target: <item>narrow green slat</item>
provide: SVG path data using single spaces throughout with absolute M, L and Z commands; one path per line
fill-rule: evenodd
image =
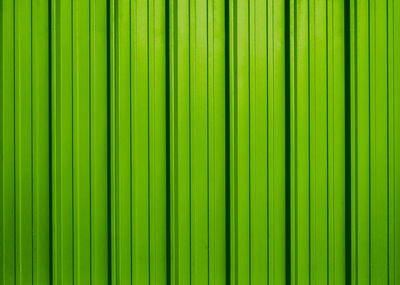
M 371 172 L 369 193 L 370 197 L 369 213 L 370 219 L 370 242 L 369 246 L 370 250 L 370 263 L 369 267 L 370 281 L 371 284 L 376 284 L 380 276 L 377 276 L 377 269 L 380 268 L 380 264 L 377 264 L 376 258 L 379 254 L 376 245 L 376 225 L 377 221 L 376 216 L 376 192 L 377 168 L 376 163 L 377 159 L 376 150 L 377 143 L 376 136 L 376 92 L 377 88 L 376 77 L 376 66 L 377 62 L 376 57 L 376 1 L 373 0 L 369 2 L 369 46 L 370 50 L 369 54 L 370 62 L 370 72 L 369 85 L 370 83 L 369 103 L 370 115 L 369 113 L 370 131 L 370 174 Z M 383 262 L 379 259 L 379 263 Z
M 0 208 L 1 244 L 1 260 L 0 264 L 2 273 L 0 279 L 0 284 L 15 284 L 15 279 L 16 273 L 15 262 L 16 258 L 15 253 L 16 240 L 15 231 L 16 220 L 15 211 L 15 155 L 15 132 L 14 128 L 15 120 L 15 90 L 14 79 L 15 69 L 14 62 L 15 58 L 14 41 L 15 36 L 14 31 L 15 24 L 14 1 L 2 1 L 0 9 L 1 47 L 1 60 L 0 65 L 1 71 L 0 75 L 1 109 L 1 163 L 1 189 L 0 193 L 1 197 Z
M 307 1 L 292 1 L 291 6 L 293 10 L 292 18 L 294 22 L 291 32 L 291 38 L 293 42 L 293 50 L 292 59 L 294 67 L 291 72 L 292 87 L 291 90 L 291 109 L 292 113 L 291 124 L 292 129 L 291 138 L 291 162 L 292 166 L 291 175 L 291 197 L 293 202 L 291 203 L 292 223 L 291 235 L 292 243 L 292 272 L 291 276 L 292 284 L 298 284 L 309 283 L 309 266 L 310 262 L 309 253 L 309 171 L 310 164 L 309 159 L 309 88 L 308 29 L 308 13 L 309 9 Z
M 311 1 L 310 4 L 310 109 L 310 262 L 311 270 L 310 280 L 312 284 L 328 283 L 328 228 L 326 224 L 328 220 L 328 166 L 327 162 L 328 158 L 328 144 L 327 89 L 328 85 L 327 78 L 327 46 L 328 42 L 327 33 L 327 20 L 326 15 L 327 9 L 327 5 L 326 1 Z
M 249 150 L 250 144 L 249 140 L 250 132 L 250 106 L 249 49 L 249 1 L 242 0 L 233 4 L 235 11 L 235 17 L 231 19 L 232 28 L 236 30 L 234 38 L 233 46 L 235 64 L 234 69 L 234 74 L 232 78 L 235 87 L 232 91 L 233 100 L 232 102 L 234 121 L 232 121 L 234 129 L 233 133 L 234 141 L 232 150 L 235 162 L 231 166 L 234 172 L 235 183 L 231 183 L 232 190 L 231 197 L 235 204 L 232 212 L 235 226 L 230 225 L 232 230 L 231 237 L 235 240 L 232 245 L 237 248 L 231 252 L 231 256 L 234 266 L 231 270 L 232 274 L 237 275 L 230 280 L 237 284 L 248 284 L 250 281 L 250 208 L 250 167 Z
M 190 52 L 189 35 L 190 31 L 189 26 L 190 14 L 189 7 L 189 1 L 181 0 L 176 0 L 176 27 L 175 25 L 176 38 L 173 40 L 176 41 L 175 58 L 174 64 L 177 72 L 172 77 L 176 82 L 176 90 L 173 94 L 174 98 L 172 99 L 176 107 L 174 122 L 176 130 L 176 140 L 174 146 L 176 151 L 174 160 L 175 160 L 174 174 L 177 180 L 174 196 L 176 211 L 177 233 L 177 284 L 188 284 L 191 279 L 191 250 L 190 246 L 191 238 L 191 221 L 190 217 L 191 211 L 190 205 L 191 193 L 191 177 L 190 130 L 191 126 L 190 115 L 190 83 L 189 68 Z
M 117 69 L 116 71 L 117 58 L 116 54 L 117 48 L 117 43 L 116 39 L 117 33 L 117 24 L 115 20 L 117 13 L 116 4 L 114 0 L 110 0 L 107 7 L 109 10 L 109 24 L 108 28 L 109 42 L 108 50 L 109 54 L 108 62 L 109 66 L 108 79 L 110 84 L 108 89 L 109 95 L 109 134 L 109 148 L 108 146 L 110 160 L 109 171 L 110 180 L 109 183 L 109 207 L 110 211 L 109 215 L 110 227 L 110 231 L 109 252 L 111 256 L 109 257 L 110 283 L 113 285 L 117 285 L 117 266 L 118 262 L 117 247 L 118 242 L 117 238 L 117 228 L 118 224 L 117 217 L 117 177 L 117 157 L 117 101 Z
M 73 206 L 74 240 L 74 284 L 90 284 L 91 280 L 90 271 L 91 266 L 90 261 L 90 214 L 91 210 L 90 195 L 91 191 L 90 182 L 90 97 L 90 89 L 89 82 L 90 78 L 89 43 L 89 25 L 90 21 L 89 14 L 89 0 L 83 1 L 73 1 L 73 25 L 72 29 L 73 33 L 72 43 L 73 55 L 72 69 L 73 75 L 73 147 Z
M 356 256 L 357 250 L 357 244 L 356 237 L 357 231 L 356 208 L 357 204 L 356 197 L 356 158 L 356 145 L 355 147 L 356 139 L 356 116 L 355 112 L 357 107 L 355 106 L 356 102 L 356 69 L 357 71 L 356 62 L 356 49 L 355 45 L 356 41 L 356 18 L 355 20 L 356 12 L 356 0 L 352 0 L 349 2 L 350 28 L 350 72 L 349 76 L 350 80 L 350 107 L 351 119 L 350 123 L 351 133 L 350 139 L 351 145 L 350 149 L 351 153 L 350 157 L 351 161 L 350 165 L 351 181 L 351 193 L 350 197 L 351 201 L 351 224 L 353 225 L 351 228 L 351 240 L 350 244 L 351 264 L 348 265 L 352 273 L 351 276 L 351 284 L 357 284 L 357 260 Z
M 131 19 L 130 17 L 131 41 L 131 94 L 131 148 L 132 208 L 132 282 L 136 284 L 145 284 L 149 283 L 149 174 L 149 149 L 148 145 L 149 141 L 149 69 L 148 62 L 149 58 L 148 51 L 148 0 L 131 1 Z
M 169 211 L 170 231 L 170 261 L 170 282 L 173 284 L 177 284 L 179 279 L 178 272 L 178 259 L 177 252 L 178 254 L 177 215 L 177 206 L 176 202 L 177 192 L 177 176 L 176 172 L 177 168 L 177 160 L 176 162 L 177 151 L 176 144 L 177 144 L 175 123 L 176 123 L 177 116 L 175 113 L 177 108 L 176 95 L 177 89 L 175 76 L 177 76 L 175 64 L 177 59 L 176 28 L 176 9 L 177 5 L 175 1 L 169 1 L 168 16 L 171 20 L 168 24 L 168 29 L 170 38 L 168 43 L 169 47 L 169 57 L 170 61 L 168 69 L 170 82 L 169 83 L 170 87 L 169 94 L 169 111 L 170 150 L 169 148 L 170 158 L 169 171 L 166 175 L 170 175 L 169 196 L 170 207 Z
M 370 64 L 369 59 L 369 17 L 368 15 L 369 7 L 367 2 L 355 0 L 354 5 L 354 38 L 354 63 L 355 67 L 354 88 L 354 108 L 351 109 L 354 113 L 354 128 L 351 129 L 354 134 L 354 183 L 353 196 L 355 200 L 353 205 L 355 226 L 354 233 L 354 242 L 355 250 L 354 254 L 355 266 L 354 279 L 355 284 L 368 284 L 370 279 L 370 220 L 369 218 L 370 204 L 370 123 L 369 119 L 370 113 L 370 105 L 369 100 L 370 96 L 369 73 Z
M 286 120 L 285 101 L 286 92 L 285 73 L 285 49 L 281 47 L 289 44 L 285 39 L 285 28 L 290 28 L 285 26 L 285 3 L 282 1 L 269 1 L 268 4 L 268 53 L 268 148 L 268 183 L 269 194 L 268 198 L 269 208 L 269 255 L 268 259 L 269 267 L 269 284 L 281 284 L 286 283 L 288 270 L 286 266 L 286 228 L 286 194 L 286 162 L 285 131 Z
M 207 1 L 203 1 L 189 0 L 190 12 L 190 97 L 189 101 L 190 115 L 190 200 L 191 225 L 190 227 L 191 263 L 191 284 L 208 284 L 208 278 L 208 190 L 208 134 L 207 115 L 208 111 L 207 98 L 207 7 Z
M 400 56 L 398 52 L 400 45 L 400 29 L 398 28 L 400 25 L 400 0 L 394 0 L 393 3 L 393 75 L 393 111 L 393 145 L 394 151 L 393 157 L 394 161 L 393 166 L 394 167 L 393 172 L 394 177 L 393 186 L 394 198 L 393 196 L 394 206 L 394 216 L 393 220 L 394 228 L 394 234 L 393 248 L 392 248 L 394 256 L 394 263 L 393 267 L 395 271 L 394 274 L 394 284 L 400 283 L 400 270 L 396 270 L 400 264 L 400 190 L 400 118 L 400 81 L 397 79 L 400 74 Z
M 51 274 L 50 251 L 51 240 L 50 231 L 50 214 L 49 210 L 50 200 L 50 151 L 50 140 L 49 136 L 50 118 L 49 101 L 50 103 L 49 64 L 49 5 L 48 1 L 40 1 L 32 6 L 32 95 L 33 137 L 33 226 L 33 284 L 51 284 L 50 278 Z
M 328 104 L 332 104 L 332 110 L 328 105 L 328 167 L 329 207 L 328 215 L 330 220 L 330 228 L 328 229 L 329 239 L 329 282 L 333 284 L 342 284 L 346 282 L 346 269 L 345 250 L 346 252 L 345 227 L 346 222 L 345 218 L 346 208 L 345 193 L 346 189 L 345 172 L 346 167 L 345 162 L 345 121 L 346 117 L 345 112 L 345 59 L 344 14 L 344 1 L 334 1 L 331 6 L 332 28 L 331 41 L 328 40 L 328 59 L 329 57 L 329 45 L 332 49 L 332 78 L 329 74 L 330 69 L 328 69 L 328 79 L 333 78 L 328 83 Z M 330 12 L 328 4 L 328 13 Z
M 229 171 L 225 168 L 226 150 L 225 142 L 230 139 L 225 137 L 225 118 L 227 110 L 225 110 L 225 76 L 229 75 L 225 67 L 225 47 L 225 12 L 224 1 L 218 0 L 209 0 L 208 5 L 208 119 L 208 206 L 209 262 L 209 284 L 226 284 L 226 270 L 229 265 L 226 259 L 226 240 L 227 236 L 226 229 L 226 171 Z
M 31 1 L 17 1 L 15 4 L 15 108 L 15 141 L 16 147 L 15 151 L 16 169 L 15 177 L 16 203 L 16 265 L 16 283 L 21 284 L 32 283 L 33 279 L 32 264 L 33 260 L 32 213 L 32 110 L 31 106 L 32 100 L 32 63 L 31 6 Z
M 335 61 L 336 50 L 334 45 L 336 44 L 334 33 L 336 29 L 334 14 L 334 4 L 331 0 L 327 5 L 327 84 L 327 125 L 328 131 L 327 146 L 328 158 L 327 162 L 328 166 L 327 176 L 328 200 L 327 210 L 328 214 L 327 224 L 328 232 L 328 282 L 334 283 L 336 276 L 334 275 L 335 265 L 334 263 L 336 254 L 335 251 L 335 240 L 336 230 L 335 226 L 336 218 L 335 220 L 336 213 L 335 209 L 336 205 L 335 201 L 337 196 L 335 175 L 336 175 L 335 163 L 336 149 L 336 124 L 335 120 L 336 106 L 336 89 L 335 82 L 336 78 L 335 69 L 336 62 Z
M 388 241 L 387 236 L 388 222 L 387 209 L 388 179 L 387 118 L 387 22 L 387 5 L 386 1 L 371 1 L 370 14 L 370 58 L 371 62 L 370 79 L 371 87 L 370 100 L 371 112 L 370 116 L 371 140 L 371 170 L 372 174 L 371 187 L 371 207 L 370 211 L 371 217 L 371 284 L 388 283 Z
M 131 35 L 130 22 L 131 13 L 130 8 L 130 1 L 126 0 L 116 2 L 116 58 L 116 142 L 116 232 L 117 280 L 117 284 L 132 283 L 132 241 L 131 237 L 132 229 L 132 210 L 131 205 L 132 197 L 132 191 L 131 187 L 132 183 L 131 172 L 132 168 L 131 153 L 131 87 L 131 78 L 130 74 L 131 70 L 130 61 L 130 37 Z
M 249 64 L 250 74 L 250 144 L 249 152 L 250 160 L 250 236 L 250 262 L 251 266 L 250 277 L 251 282 L 257 284 L 265 283 L 268 279 L 269 268 L 268 263 L 268 247 L 269 243 L 268 236 L 268 228 L 269 224 L 268 215 L 269 210 L 268 203 L 268 196 L 269 192 L 268 181 L 269 177 L 268 173 L 268 155 L 270 146 L 268 139 L 269 124 L 268 119 L 268 79 L 267 74 L 268 63 L 267 58 L 270 51 L 267 47 L 267 1 L 250 1 L 250 52 L 249 50 L 250 58 Z M 269 39 L 273 43 L 273 38 L 268 33 Z
M 170 47 L 171 54 L 170 61 L 171 66 L 170 81 L 171 90 L 170 93 L 171 113 L 170 122 L 171 140 L 170 144 L 171 150 L 170 156 L 171 162 L 171 190 L 170 194 L 171 206 L 171 276 L 171 283 L 176 284 L 188 284 L 191 279 L 191 252 L 190 243 L 191 239 L 190 234 L 190 215 L 191 211 L 190 206 L 191 183 L 190 178 L 190 159 L 190 91 L 189 62 L 190 58 L 189 43 L 189 1 L 185 0 L 175 0 L 170 2 L 170 40 L 171 38 Z
M 290 90 L 289 113 L 290 119 L 290 183 L 290 237 L 290 281 L 291 285 L 296 285 L 296 276 L 297 268 L 296 257 L 297 259 L 296 238 L 295 234 L 296 228 L 295 219 L 296 215 L 295 211 L 296 207 L 296 198 L 294 188 L 297 182 L 295 174 L 296 166 L 295 168 L 296 154 L 295 140 L 296 130 L 295 97 L 291 94 L 294 92 L 296 85 L 295 71 L 296 71 L 294 64 L 290 64 L 290 84 L 289 82 Z M 291 0 L 289 4 L 290 17 L 289 22 L 290 27 L 289 28 L 290 35 L 289 44 L 290 47 L 289 52 L 289 56 L 290 62 L 294 62 L 296 60 L 297 54 L 295 43 L 296 35 L 295 37 L 296 29 L 294 17 L 296 16 L 295 9 L 295 0 Z
M 149 184 L 150 230 L 150 270 L 150 284 L 156 285 L 161 284 L 167 284 L 167 246 L 167 229 L 166 225 L 167 217 L 166 207 L 167 199 L 167 181 L 166 177 L 167 173 L 166 156 L 167 149 L 165 144 L 166 140 L 166 59 L 165 10 L 165 3 L 161 0 L 149 0 L 149 154 L 150 180 Z
M 59 89 L 56 79 L 60 76 L 58 71 L 60 70 L 59 65 L 56 63 L 59 58 L 59 54 L 57 48 L 59 44 L 59 38 L 56 37 L 57 33 L 56 32 L 60 27 L 55 25 L 59 22 L 56 16 L 59 11 L 59 5 L 56 6 L 54 1 L 51 1 L 50 6 L 51 6 L 50 11 L 51 16 L 50 20 L 50 24 L 54 27 L 51 31 L 50 55 L 51 65 L 51 72 L 50 79 L 53 84 L 51 84 L 50 96 L 51 104 L 51 145 L 53 146 L 51 149 L 51 188 L 51 202 L 52 206 L 51 211 L 51 231 L 52 245 L 51 252 L 52 264 L 51 268 L 52 272 L 52 278 L 51 282 L 58 285 L 61 278 L 60 272 L 61 264 L 58 256 L 60 253 L 60 242 L 59 238 L 60 226 L 56 223 L 60 221 L 59 216 L 58 198 L 56 189 L 60 184 L 60 174 L 57 170 L 57 166 L 60 164 L 59 143 L 57 146 L 60 136 L 60 131 L 57 132 L 57 129 L 60 125 L 59 104 L 58 102 L 59 98 L 57 92 Z
M 228 14 L 229 18 L 229 65 L 229 126 L 229 170 L 228 168 L 230 181 L 229 184 L 229 221 L 230 225 L 229 242 L 230 247 L 229 250 L 229 265 L 230 280 L 231 284 L 238 284 L 237 271 L 237 206 L 237 198 L 236 194 L 237 190 L 237 161 L 235 152 L 237 147 L 237 139 L 236 102 L 237 86 L 235 78 L 236 78 L 237 70 L 236 48 L 237 30 L 235 24 L 237 17 L 237 8 L 233 1 L 229 1 L 229 10 Z
M 394 225 L 395 215 L 394 178 L 394 165 L 395 161 L 394 150 L 394 117 L 393 113 L 394 109 L 394 101 L 393 97 L 394 93 L 394 83 L 393 85 L 394 75 L 393 71 L 394 69 L 393 30 L 394 0 L 387 0 L 387 7 L 387 55 L 388 59 L 387 64 L 387 84 L 388 92 L 387 105 L 388 143 L 388 215 L 388 284 L 395 284 L 395 275 L 396 271 L 395 266 L 395 223 Z
M 91 278 L 92 284 L 109 284 L 109 279 L 108 263 L 110 258 L 108 249 L 109 243 L 108 200 L 108 162 L 108 123 L 107 118 L 108 114 L 107 71 L 107 1 L 98 1 L 90 0 L 90 11 L 90 163 L 91 167 L 90 174 L 91 196 L 90 200 L 91 210 L 91 245 L 90 249 L 91 255 Z
M 72 3 L 68 1 L 57 2 L 55 1 L 51 3 L 52 11 L 52 24 L 54 27 L 52 38 L 52 83 L 52 107 L 53 130 L 52 135 L 53 157 L 52 161 L 53 165 L 53 187 L 52 191 L 53 207 L 52 219 L 53 223 L 53 280 L 55 284 L 70 284 L 73 282 L 74 272 L 73 253 L 74 249 L 73 234 L 73 173 L 72 157 L 73 153 L 72 144 L 72 72 Z

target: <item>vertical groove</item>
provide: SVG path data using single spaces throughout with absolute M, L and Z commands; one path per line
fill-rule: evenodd
M 372 283 L 371 278 L 372 278 L 371 273 L 371 255 L 372 257 L 371 250 L 371 181 L 372 172 L 371 165 L 371 86 L 370 82 L 371 76 L 371 46 L 370 48 L 371 43 L 370 28 L 371 30 L 370 17 L 370 10 L 371 0 L 368 0 L 368 75 L 369 79 L 368 98 L 368 112 L 369 116 L 368 125 L 368 132 L 369 136 L 368 140 L 369 170 L 369 175 L 368 201 L 369 215 L 368 219 L 369 227 L 368 225 L 369 245 L 369 268 L 368 272 L 369 278 L 369 285 Z
M 326 212 L 327 218 L 326 222 L 327 240 L 327 248 L 326 246 L 327 254 L 327 280 L 329 283 L 330 277 L 329 262 L 330 258 L 329 243 L 330 245 L 329 226 L 329 179 L 330 177 L 329 168 L 328 166 L 326 171 L 327 179 L 327 201 L 326 199 L 327 207 Z M 327 47 L 326 58 L 326 63 L 328 66 L 329 60 L 328 46 L 329 42 L 329 20 L 328 22 L 329 8 L 328 3 L 327 3 L 325 11 L 326 23 L 327 21 L 326 28 L 326 32 L 325 30 L 326 35 L 325 42 Z M 326 103 L 326 118 L 327 116 L 326 124 L 326 128 L 329 130 L 329 100 L 327 98 Z M 327 142 L 326 146 L 327 156 L 329 155 L 329 131 L 328 132 L 327 130 Z M 328 71 L 327 72 L 326 71 L 327 93 L 329 89 L 329 75 Z
M 92 274 L 93 262 L 92 258 L 93 254 L 93 245 L 94 241 L 92 241 L 92 236 L 95 237 L 92 234 L 92 222 L 93 218 L 92 215 L 92 211 L 94 211 L 93 203 L 93 199 L 94 194 L 92 192 L 92 158 L 92 124 L 94 120 L 92 117 L 93 112 L 92 111 L 92 84 L 94 84 L 92 81 L 92 63 L 91 36 L 92 38 L 91 31 L 92 26 L 91 19 L 91 15 L 92 13 L 90 0 L 88 6 L 88 13 L 89 11 L 88 20 L 88 37 L 89 35 L 88 47 L 89 51 L 88 54 L 89 59 L 88 60 L 89 64 L 88 69 L 89 74 L 88 75 L 89 81 L 88 85 L 89 89 L 89 111 L 88 109 L 89 115 L 89 174 L 88 172 L 89 178 L 89 238 L 89 279 L 90 285 L 92 285 Z
M 32 1 L 30 1 L 30 36 L 31 34 L 30 43 L 30 52 L 31 56 L 30 65 L 30 85 L 31 95 L 30 118 L 30 131 L 31 129 L 30 138 L 31 143 L 30 148 L 30 169 L 31 175 L 30 179 L 31 185 L 31 191 L 32 191 L 30 204 L 31 208 L 31 215 L 30 219 L 32 230 L 32 234 L 34 231 L 34 220 L 35 210 L 34 203 L 35 197 L 34 199 L 35 192 L 34 187 L 35 189 L 34 182 L 34 156 L 33 152 L 34 140 L 33 142 L 34 137 L 33 126 L 34 126 L 33 119 L 34 121 L 33 107 L 35 103 L 33 99 L 34 99 L 33 83 L 33 20 Z M 32 262 L 30 270 L 32 271 L 32 284 L 36 283 L 35 282 L 35 274 L 34 270 L 35 262 L 35 255 L 34 244 L 35 240 L 33 236 L 31 241 L 32 253 L 32 258 L 31 262 Z
M 150 153 L 153 151 L 150 146 L 151 144 L 151 138 L 150 130 L 151 132 L 150 121 L 150 95 L 151 97 L 150 90 L 150 56 L 151 58 L 150 49 L 150 30 L 149 7 L 149 1 L 151 0 L 146 0 L 146 10 L 147 30 L 146 28 L 147 36 L 146 34 L 147 40 L 146 44 L 148 52 L 147 59 L 147 89 L 148 93 L 147 100 L 147 140 L 148 144 L 147 155 L 147 176 L 148 174 L 147 183 L 147 201 L 148 205 L 147 214 L 148 235 L 147 240 L 148 246 L 147 250 L 148 262 L 147 266 L 148 270 L 148 274 L 147 278 L 149 283 L 151 282 L 151 266 L 150 268 L 151 260 L 150 248 L 151 244 L 151 222 L 150 224 L 151 218 L 151 198 L 150 194 L 151 188 L 153 184 L 151 179 L 154 175 L 151 171 L 151 158 Z M 154 69 L 152 73 L 155 73 Z
M 73 285 L 78 285 L 76 281 L 77 272 L 76 268 L 77 264 L 76 259 L 76 249 L 77 247 L 75 237 L 78 232 L 75 228 L 77 226 L 75 221 L 76 213 L 78 209 L 75 204 L 76 189 L 74 181 L 76 180 L 74 171 L 72 171 L 72 190 L 71 188 L 72 194 L 72 247 L 71 251 L 72 255 L 72 278 L 71 278 Z M 72 96 L 72 101 L 71 105 L 72 113 L 71 117 L 72 131 L 71 135 L 72 147 L 71 160 L 73 169 L 75 161 L 74 156 L 76 152 L 74 143 L 75 137 L 73 128 L 75 123 L 74 112 L 74 87 L 73 89 L 74 83 L 74 76 L 71 76 Z M 73 53 L 74 45 L 74 12 L 73 14 L 74 8 L 74 0 L 72 0 L 71 3 L 71 70 L 74 71 L 74 57 Z
M 17 228 L 16 230 L 17 224 L 17 212 L 16 214 L 17 204 L 16 206 L 17 200 L 16 201 L 17 195 L 16 196 L 17 188 L 16 190 L 17 179 L 17 172 L 16 163 L 17 159 L 16 154 L 16 146 L 15 144 L 14 151 L 14 178 L 13 176 L 14 182 L 14 236 L 15 240 L 14 255 L 14 277 L 15 283 L 17 280 Z M 16 144 L 16 91 L 16 58 L 15 46 L 16 40 L 15 42 L 16 33 L 15 6 L 15 2 L 13 1 L 13 43 L 14 50 L 13 63 L 14 67 L 13 70 L 14 74 L 13 78 L 14 96 L 13 113 L 14 119 L 13 124 L 14 122 L 14 137 L 13 142 Z
M 311 279 L 311 238 L 310 240 L 311 234 L 311 213 L 310 209 L 311 203 L 310 204 L 311 198 L 311 186 L 310 188 L 311 182 L 311 162 L 310 158 L 311 152 L 311 114 L 310 109 L 311 79 L 310 50 L 311 50 L 310 45 L 310 1 L 308 1 L 307 6 L 307 47 L 308 45 L 307 54 L 307 87 L 308 91 L 307 98 L 307 114 L 308 124 L 307 129 L 308 159 L 308 180 L 307 178 L 308 190 L 307 196 L 308 202 L 308 209 L 307 213 L 308 217 L 307 221 L 308 223 L 308 253 L 307 251 L 308 257 L 308 283 L 310 283 Z

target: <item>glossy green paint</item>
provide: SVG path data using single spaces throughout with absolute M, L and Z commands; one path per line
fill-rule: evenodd
M 0 284 L 320 284 L 400 284 L 400 54 L 400 0 L 394 0 L 116 0 L 2 0 L 0 8 Z

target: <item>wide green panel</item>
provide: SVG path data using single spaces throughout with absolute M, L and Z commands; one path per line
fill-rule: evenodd
M 285 171 L 286 167 L 285 152 L 285 91 L 285 49 L 281 48 L 285 46 L 285 9 L 284 2 L 264 1 L 240 1 L 231 3 L 230 10 L 230 68 L 229 86 L 230 120 L 230 201 L 231 229 L 230 233 L 231 251 L 231 283 L 236 284 L 261 284 L 265 283 L 276 284 L 284 284 L 286 279 L 286 215 L 285 206 L 286 186 Z
M 345 1 L 316 1 L 292 1 L 291 33 L 292 45 L 290 60 L 294 62 L 291 68 L 290 84 L 291 130 L 290 136 L 291 158 L 291 257 L 291 284 L 346 284 L 346 238 L 345 234 L 346 224 L 346 209 L 345 192 L 350 190 L 346 184 L 346 158 L 345 137 L 346 133 L 345 94 L 345 24 Z
M 291 284 L 400 284 L 400 0 L 1 0 L 0 7 L 0 285 L 51 284 L 65 285 L 74 284 L 199 284 Z
M 399 108 L 398 79 L 399 64 L 397 52 L 399 41 L 398 22 L 396 9 L 399 5 L 398 1 L 371 1 L 367 3 L 360 1 L 352 1 L 351 6 L 352 47 L 351 52 L 351 58 L 353 65 L 351 69 L 352 131 L 352 175 L 355 179 L 352 185 L 352 253 L 352 268 L 355 272 L 351 281 L 357 284 L 369 283 L 374 284 L 386 283 L 391 284 L 396 284 L 400 282 L 400 277 L 398 273 L 399 257 L 399 233 L 398 229 L 399 219 L 399 192 L 398 151 L 399 146 L 398 135 L 399 130 L 397 116 Z

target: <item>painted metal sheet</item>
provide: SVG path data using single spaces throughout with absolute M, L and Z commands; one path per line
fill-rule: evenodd
M 400 0 L 76 0 L 1 0 L 0 8 L 0 284 L 379 284 L 400 284 L 400 54 Z

